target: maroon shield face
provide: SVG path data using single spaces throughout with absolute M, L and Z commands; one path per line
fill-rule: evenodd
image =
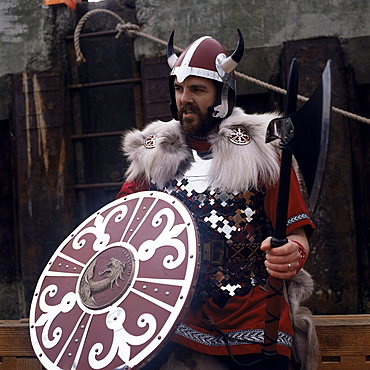
M 59 246 L 43 272 L 36 287 L 30 311 L 30 334 L 33 347 L 43 366 L 49 369 L 128 369 L 140 366 L 151 358 L 169 337 L 185 313 L 191 298 L 199 267 L 199 252 L 196 227 L 187 209 L 179 200 L 165 193 L 148 191 L 133 194 L 110 203 L 88 218 Z

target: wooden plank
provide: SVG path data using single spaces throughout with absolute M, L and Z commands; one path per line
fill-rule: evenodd
M 342 325 L 351 326 L 370 326 L 370 314 L 364 314 L 362 315 L 315 315 L 314 318 L 316 327 L 327 326 L 344 326 Z
M 324 358 L 319 358 L 319 362 L 317 370 L 355 370 L 353 369 L 360 370 L 365 370 L 370 368 L 370 362 L 368 361 L 366 356 L 341 356 L 339 361 L 329 361 Z
M 370 315 L 316 315 L 314 318 L 319 340 L 319 357 L 317 370 L 353 370 L 370 369 L 370 344 L 367 342 L 370 335 Z M 6 320 L 0 321 L 0 370 L 41 370 L 42 367 L 35 355 L 30 341 L 28 325 L 28 319 L 24 320 Z
M 34 357 L 0 357 L 0 370 L 40 370 L 44 369 L 38 359 Z
M 16 369 L 16 357 L 2 357 L 0 363 L 0 370 L 12 370 Z
M 16 363 L 16 370 L 42 370 L 43 368 L 41 364 L 38 360 L 37 358 L 18 357 Z
M 361 370 L 370 368 L 370 345 L 368 342 L 370 331 L 370 315 L 318 315 L 314 317 L 319 343 L 319 353 L 318 366 L 317 370 L 350 370 L 355 369 Z
M 370 344 L 368 340 L 370 331 L 370 315 L 321 315 L 315 316 L 315 322 L 317 333 L 319 340 L 319 356 L 354 356 L 359 355 L 370 356 Z
M 4 358 L 11 357 L 16 357 L 29 356 L 34 357 L 35 355 L 31 343 L 29 333 L 28 324 L 28 320 L 7 320 L 3 321 L 0 321 L 0 357 L 3 357 L 3 363 L 5 363 Z M 15 370 L 15 367 L 11 368 Z M 0 367 L 1 370 L 4 368 Z

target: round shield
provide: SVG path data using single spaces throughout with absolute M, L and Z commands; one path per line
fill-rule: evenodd
M 88 218 L 68 236 L 55 252 L 42 274 L 36 287 L 30 311 L 30 329 L 31 341 L 35 352 L 44 367 L 48 369 L 128 369 L 140 366 L 150 360 L 169 337 L 185 313 L 192 296 L 199 269 L 199 252 L 196 226 L 186 207 L 176 198 L 165 193 L 145 191 L 130 195 L 110 203 Z

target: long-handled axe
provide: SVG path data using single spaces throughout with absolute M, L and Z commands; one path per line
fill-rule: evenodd
M 315 209 L 324 173 L 327 151 L 331 105 L 331 78 L 330 67 L 331 61 L 328 61 L 322 75 L 321 81 L 309 100 L 297 112 L 298 64 L 295 58 L 291 64 L 288 79 L 287 97 L 285 113 L 285 117 L 276 119 L 270 122 L 266 135 L 266 142 L 270 142 L 276 139 L 280 139 L 281 157 L 281 163 L 275 226 L 272 241 L 272 247 L 279 247 L 287 242 L 286 233 L 287 215 L 290 187 L 290 179 L 292 163 L 292 154 L 296 158 L 304 180 L 309 198 L 309 208 L 311 212 Z M 273 359 L 277 354 L 277 345 L 279 321 L 281 312 L 281 306 L 284 284 L 282 280 L 269 276 L 269 287 L 267 296 L 264 347 L 262 351 L 264 359 Z

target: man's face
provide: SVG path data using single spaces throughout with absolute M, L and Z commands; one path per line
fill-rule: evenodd
M 174 85 L 175 95 L 178 112 L 178 116 L 183 129 L 186 134 L 197 136 L 207 136 L 212 128 L 207 108 L 215 104 L 217 92 L 215 83 L 212 80 L 200 77 L 188 76 L 181 84 L 175 77 Z

